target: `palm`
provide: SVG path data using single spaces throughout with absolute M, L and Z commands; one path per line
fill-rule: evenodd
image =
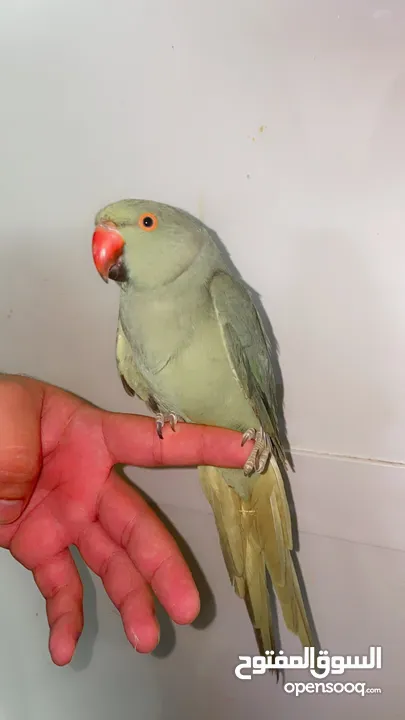
M 34 567 L 73 543 L 79 544 L 81 535 L 91 525 L 99 522 L 97 515 L 97 506 L 101 493 L 113 488 L 115 477 L 111 470 L 113 462 L 102 438 L 100 413 L 84 403 L 72 408 L 74 414 L 68 421 L 66 426 L 56 437 L 54 421 L 54 417 L 46 417 L 42 430 L 43 463 L 36 488 L 30 502 L 28 510 L 20 521 L 9 528 L 0 529 L 2 541 L 7 536 L 13 550 L 18 546 L 19 559 L 24 557 L 24 564 Z M 38 523 L 41 523 L 42 544 L 38 549 Z M 64 426 L 59 415 L 58 421 Z

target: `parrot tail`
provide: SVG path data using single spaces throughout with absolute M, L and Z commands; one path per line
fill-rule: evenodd
M 200 481 L 205 495 L 213 510 L 223 555 L 231 582 L 237 595 L 244 600 L 254 629 L 260 653 L 267 651 L 276 651 L 272 625 L 271 610 L 266 580 L 266 568 L 269 573 L 274 589 L 279 601 L 287 628 L 299 638 L 303 647 L 314 647 L 313 640 L 298 580 L 290 552 L 293 548 L 290 514 L 282 477 L 275 457 L 271 456 L 267 471 L 255 477 L 249 499 L 242 498 L 228 483 L 225 477 L 230 479 L 235 473 L 243 475 L 243 470 L 223 470 L 213 467 L 199 467 Z

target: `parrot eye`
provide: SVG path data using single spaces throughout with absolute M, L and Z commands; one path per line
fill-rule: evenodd
M 155 230 L 158 224 L 158 219 L 154 214 L 150 213 L 145 213 L 138 219 L 138 224 L 140 228 L 146 231 L 151 231 Z

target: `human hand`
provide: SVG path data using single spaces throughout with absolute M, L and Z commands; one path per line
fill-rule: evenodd
M 70 663 L 83 628 L 83 586 L 68 546 L 76 546 L 87 565 L 102 579 L 105 590 L 120 613 L 128 640 L 140 652 L 152 652 L 159 640 L 159 627 L 154 609 L 153 592 L 176 624 L 189 624 L 199 613 L 199 595 L 190 572 L 173 538 L 137 491 L 118 476 L 113 466 L 118 463 L 147 467 L 211 465 L 242 468 L 251 450 L 249 442 L 242 448 L 239 433 L 223 429 L 179 423 L 175 432 L 164 430 L 164 441 L 159 440 L 153 418 L 103 411 L 60 389 L 24 376 L 0 375 L 0 547 L 8 548 L 15 559 L 32 572 L 37 586 L 46 600 L 47 615 L 50 628 L 49 649 L 55 665 Z

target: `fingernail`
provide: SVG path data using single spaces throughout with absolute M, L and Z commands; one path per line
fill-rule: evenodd
M 24 500 L 6 500 L 0 499 L 0 524 L 8 524 L 14 522 L 20 515 L 22 511 L 24 504 Z
M 135 632 L 132 632 L 132 643 L 135 650 L 137 650 L 139 643 L 139 639 Z

